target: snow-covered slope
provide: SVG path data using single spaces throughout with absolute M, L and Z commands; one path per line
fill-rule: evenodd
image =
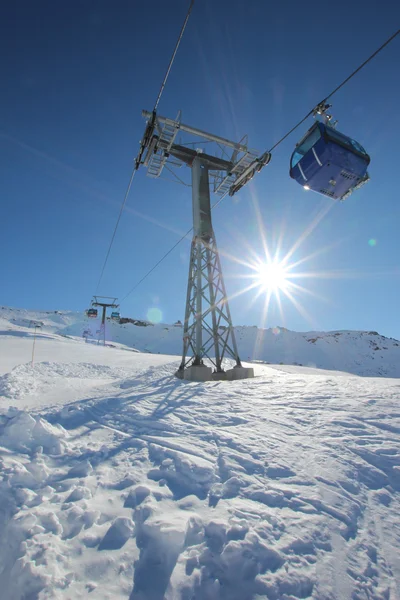
M 63 600 L 79 598 L 125 600 L 295 600 L 308 597 L 317 600 L 400 600 L 400 391 L 398 379 L 368 378 L 297 366 L 269 366 L 256 364 L 254 380 L 198 383 L 180 381 L 173 377 L 179 358 L 97 346 L 51 334 L 52 323 L 37 341 L 35 366 L 29 364 L 32 342 L 29 329 L 3 321 L 4 329 L 0 336 L 0 594 L 1 600 Z M 73 327 L 71 315 L 61 315 L 61 326 Z
M 382 336 L 375 332 L 344 331 L 328 332 L 311 332 L 301 333 L 290 331 L 284 328 L 260 329 L 256 327 L 239 326 L 235 328 L 241 359 L 251 361 L 257 360 L 268 363 L 311 366 L 326 369 L 339 370 L 360 375 L 375 376 L 400 377 L 400 344 L 397 340 Z M 107 320 L 106 336 L 109 343 L 120 344 L 144 352 L 179 355 L 182 349 L 182 325 L 153 324 L 145 321 L 136 321 L 136 325 L 132 323 L 121 324 Z M 0 311 L 0 329 L 6 331 L 10 329 L 26 334 L 29 330 L 29 325 L 32 320 L 40 321 L 44 324 L 41 334 L 51 333 L 72 336 L 81 338 L 84 331 L 91 330 L 92 339 L 96 339 L 96 331 L 99 327 L 99 321 L 87 319 L 83 313 L 62 311 L 45 312 L 21 310 L 2 307 Z

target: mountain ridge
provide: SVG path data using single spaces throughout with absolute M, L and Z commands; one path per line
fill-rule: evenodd
M 261 329 L 256 326 L 239 326 L 235 328 L 240 357 L 243 361 L 305 366 L 342 371 L 364 376 L 400 377 L 400 344 L 398 340 L 381 335 L 375 331 L 340 330 L 295 332 L 283 327 Z M 109 344 L 120 344 L 139 351 L 160 354 L 180 355 L 182 347 L 182 325 L 179 321 L 174 324 L 158 323 L 125 317 L 120 323 L 107 319 L 106 328 L 106 339 Z M 97 341 L 100 319 L 89 319 L 83 312 L 65 311 L 37 311 L 8 307 L 0 307 L 0 328 L 28 330 L 35 320 L 43 323 L 42 332 L 52 334 L 82 338 L 85 331 L 89 341 Z

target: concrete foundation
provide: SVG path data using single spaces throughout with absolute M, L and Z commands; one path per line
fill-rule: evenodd
M 233 380 L 245 379 L 250 378 L 254 378 L 254 369 L 252 368 L 248 368 L 240 366 L 235 366 L 234 368 L 230 369 L 225 372 L 226 376 L 226 380 L 230 381 Z
M 212 380 L 225 380 L 227 379 L 226 375 L 226 371 L 221 371 L 217 372 L 213 372 L 212 375 Z
M 191 381 L 204 381 L 219 380 L 230 381 L 250 378 L 254 378 L 254 369 L 252 368 L 241 367 L 235 366 L 234 368 L 219 372 L 213 372 L 211 368 L 204 365 L 198 366 L 193 366 L 193 365 L 183 370 L 179 370 L 174 374 L 181 379 Z
M 181 371 L 177 370 L 176 376 L 181 379 L 192 381 L 210 381 L 212 378 L 212 368 L 204 365 L 195 366 L 193 365 Z

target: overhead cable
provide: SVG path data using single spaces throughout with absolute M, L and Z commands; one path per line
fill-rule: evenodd
M 340 89 L 353 77 L 381 51 L 398 35 L 400 34 L 400 29 L 399 29 L 389 38 L 368 58 L 343 81 L 328 95 L 317 105 L 324 104 L 329 99 Z M 303 118 L 293 127 L 277 142 L 273 145 L 269 152 L 271 152 L 278 146 L 292 133 L 309 117 L 313 114 L 314 108 L 308 112 L 304 118 Z
M 396 36 L 400 34 L 400 28 L 389 38 L 371 55 L 356 69 L 345 79 L 327 96 L 318 104 L 323 104 L 329 99 L 338 91 L 367 64 L 393 40 Z M 192 231 L 192 227 L 188 232 L 177 241 L 157 262 L 134 286 L 124 297 L 121 302 L 127 298 L 167 257 Z M 276 148 L 302 124 L 314 113 L 314 107 L 293 127 L 279 140 L 272 147 L 269 151 L 271 153 Z M 212 206 L 212 210 L 221 203 L 225 196 L 223 196 Z M 189 10 L 189 14 L 192 7 L 193 1 Z M 166 78 L 168 75 L 169 71 L 167 71 Z M 160 92 L 163 91 L 161 87 Z
M 144 276 L 138 281 L 126 295 L 122 298 L 121 303 L 128 298 L 145 279 L 159 266 L 184 239 L 188 237 L 188 236 L 193 230 L 193 226 L 162 256 L 152 268 L 148 270 Z M 210 208 L 213 209 L 217 207 L 224 198 L 222 197 Z
M 151 127 L 151 122 L 147 127 L 144 135 L 142 139 L 138 155 L 135 160 L 128 187 L 122 203 L 115 227 L 111 239 L 104 262 L 102 267 L 100 276 L 97 285 L 95 294 L 97 293 L 108 261 L 124 208 L 127 201 L 135 174 L 141 163 L 144 151 L 148 142 L 149 134 Z M 156 99 L 152 113 L 153 127 L 154 124 L 156 112 L 170 72 L 186 27 L 188 20 L 194 4 L 194 0 L 191 0 L 190 5 L 183 24 L 176 43 L 170 60 Z

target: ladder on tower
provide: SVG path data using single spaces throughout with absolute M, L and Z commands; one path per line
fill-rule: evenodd
M 159 135 L 156 146 L 156 150 L 152 155 L 149 161 L 147 175 L 152 178 L 156 178 L 159 177 L 166 162 L 169 155 L 169 152 L 174 142 L 179 130 L 179 122 L 170 119 L 166 119 L 162 127 L 159 131 Z
M 241 159 L 237 162 L 230 172 L 225 176 L 221 174 L 216 175 L 214 181 L 214 193 L 215 193 L 222 198 L 228 193 L 232 185 L 235 181 L 249 166 L 258 156 L 258 152 L 253 149 L 245 153 Z

